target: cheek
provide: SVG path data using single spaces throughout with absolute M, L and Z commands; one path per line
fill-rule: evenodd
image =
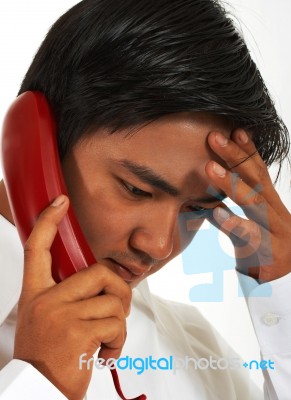
M 121 241 L 126 237 L 129 227 L 125 217 L 126 214 L 115 198 L 107 194 L 105 195 L 106 192 L 99 191 L 86 199 L 83 198 L 82 204 L 79 208 L 78 215 L 83 230 L 86 238 L 93 251 L 98 248 L 98 253 L 102 252 L 102 247 L 106 253 L 106 249 L 112 249 L 113 246 L 118 246 Z
M 100 255 L 102 245 L 105 251 L 114 243 L 120 240 L 127 228 L 125 218 L 126 213 L 123 210 L 119 200 L 118 195 L 110 183 L 109 176 L 104 173 L 101 165 L 93 168 L 85 162 L 84 157 L 75 157 L 68 158 L 63 164 L 64 175 L 69 194 L 70 200 L 80 225 L 83 231 L 87 241 L 95 255 Z

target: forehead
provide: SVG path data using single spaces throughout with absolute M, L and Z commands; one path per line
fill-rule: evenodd
M 205 113 L 180 113 L 165 116 L 144 126 L 131 130 L 125 130 L 110 134 L 104 130 L 93 133 L 84 142 L 85 151 L 83 155 L 85 164 L 92 163 L 95 171 L 98 163 L 107 170 L 118 172 L 122 169 L 121 164 L 125 160 L 151 170 L 170 183 L 185 192 L 197 190 L 202 193 L 207 185 L 205 171 L 205 165 L 211 159 L 222 162 L 212 151 L 207 142 L 207 135 L 213 131 L 219 131 L 230 137 L 231 129 L 230 123 L 221 117 Z
M 198 150 L 209 149 L 206 139 L 208 134 L 213 131 L 219 131 L 229 137 L 233 126 L 225 117 L 205 112 L 184 112 L 182 113 L 169 114 L 149 123 L 145 124 L 140 127 L 135 127 L 119 131 L 113 134 L 108 135 L 108 143 L 111 141 L 124 141 L 124 149 L 136 146 L 140 143 L 149 147 L 164 146 L 170 148 L 171 145 L 182 145 L 187 142 L 192 144 Z M 93 136 L 99 136 L 99 131 Z M 102 131 L 106 136 L 106 131 Z
M 217 159 L 217 157 L 210 148 L 207 142 L 207 137 L 210 132 L 219 131 L 229 137 L 231 133 L 231 123 L 222 117 L 207 113 L 188 113 L 183 113 L 168 115 L 139 128 L 129 131 L 122 131 L 112 135 L 107 138 L 107 144 L 103 149 L 109 153 L 114 153 L 118 158 L 128 154 L 133 161 L 142 163 L 144 165 L 150 162 L 152 167 L 162 169 L 165 173 L 169 173 L 175 163 L 179 163 L 180 170 L 185 168 L 188 169 L 195 163 L 196 167 L 202 163 L 207 162 L 210 158 Z

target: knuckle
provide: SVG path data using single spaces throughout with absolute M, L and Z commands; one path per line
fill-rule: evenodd
M 108 282 L 109 278 L 109 272 L 108 268 L 101 264 L 98 263 L 93 265 L 89 268 L 84 270 L 84 274 L 86 272 L 94 274 L 98 280 L 100 282 L 105 285 Z
M 83 275 L 88 275 L 88 279 L 95 279 L 103 286 L 105 286 L 108 282 L 108 269 L 101 264 L 98 263 L 90 265 L 88 268 L 85 268 L 78 272 L 79 277 L 81 273 Z
M 228 157 L 226 160 L 227 164 L 231 165 L 235 165 L 241 162 L 242 157 L 241 150 L 241 149 L 236 146 L 229 146 L 228 151 Z
M 112 317 L 101 320 L 101 324 L 96 325 L 96 328 L 91 330 L 91 340 L 92 340 L 104 343 L 116 342 L 121 343 L 124 337 L 124 321 L 123 321 L 116 317 Z
M 95 270 L 93 270 L 96 275 L 96 277 L 100 283 L 104 286 L 110 281 L 109 275 L 109 271 L 107 267 L 105 267 L 102 265 L 97 265 L 99 266 L 93 269 Z
M 83 333 L 77 324 L 71 324 L 69 329 L 66 329 L 65 332 L 66 337 L 69 342 L 74 343 L 79 342 L 81 338 L 85 337 L 84 336 Z
M 126 316 L 128 316 L 130 311 L 130 307 L 132 298 L 132 291 L 130 287 L 125 283 L 126 286 L 122 300 L 123 308 L 124 311 Z
M 41 294 L 34 298 L 30 305 L 29 310 L 30 318 L 33 320 L 41 320 L 46 322 L 45 325 L 49 327 L 53 327 L 54 328 L 62 323 L 62 321 L 67 320 L 68 314 L 65 319 L 64 317 L 62 308 L 52 304 L 45 295 Z
M 36 247 L 35 247 L 30 243 L 26 243 L 23 250 L 24 254 L 24 262 L 26 262 L 30 260 L 32 258 L 38 254 L 38 251 Z
M 242 156 L 242 152 L 240 148 L 236 146 L 235 146 L 231 149 L 233 158 L 237 164 L 238 163 L 241 161 Z
M 30 314 L 32 319 L 38 319 L 39 317 L 44 318 L 45 315 L 46 319 L 48 317 L 47 308 L 47 304 L 45 298 L 44 300 L 42 295 L 37 296 L 39 297 L 34 298 L 34 299 L 30 305 Z
M 129 285 L 125 283 L 124 294 L 125 299 L 130 302 L 131 302 L 132 296 L 132 290 Z
M 227 218 L 223 224 L 223 226 L 229 230 L 232 230 L 241 225 L 241 222 L 239 218 L 235 215 L 231 215 L 228 219 Z
M 42 248 L 39 246 L 34 246 L 30 244 L 24 246 L 23 255 L 24 253 L 24 264 L 27 265 L 34 262 L 41 262 L 41 260 L 43 260 L 44 251 L 48 249 L 44 248 L 46 247 Z
M 22 291 L 18 301 L 18 319 L 19 317 L 19 316 L 22 312 L 27 313 L 27 306 L 29 305 L 30 299 L 26 292 L 22 289 Z
M 262 204 L 264 200 L 262 196 L 257 192 L 252 196 L 251 200 L 252 202 L 255 206 Z
M 246 236 L 245 221 L 238 217 L 239 216 L 234 216 L 229 219 L 229 223 L 228 228 L 230 232 L 229 236 L 232 242 L 236 245 L 242 240 L 243 236 Z
M 261 231 L 259 225 L 253 221 L 250 221 L 250 232 L 253 236 L 255 238 L 261 237 Z
M 112 310 L 112 314 L 116 316 L 120 319 L 124 319 L 124 311 L 123 306 L 121 301 L 118 297 L 114 296 L 109 296 L 109 300 L 111 309 Z
M 28 247 L 23 250 L 24 262 L 24 264 L 25 266 L 31 264 L 37 257 L 38 252 L 37 251 L 36 249 L 32 247 Z
M 116 317 L 112 317 L 111 322 L 108 327 L 109 340 L 114 340 L 114 339 L 119 337 L 120 338 L 124 336 L 124 321 Z
M 23 251 L 24 253 L 24 261 L 28 261 L 26 260 L 29 259 L 34 255 L 35 250 L 31 244 L 31 243 L 26 242 L 28 243 L 25 243 Z
M 122 345 L 124 343 L 125 339 L 124 326 L 125 322 L 124 321 L 117 318 L 114 318 L 114 321 L 112 325 L 111 338 L 112 340 L 116 339 L 119 344 L 120 345 Z
M 32 242 L 32 240 L 33 239 L 29 238 L 24 245 L 24 253 L 30 254 L 30 253 L 34 251 L 34 246 Z

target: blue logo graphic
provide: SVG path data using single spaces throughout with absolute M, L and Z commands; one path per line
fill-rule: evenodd
M 264 360 L 264 359 L 260 361 L 255 360 L 251 360 L 249 363 L 245 362 L 244 362 L 243 366 L 246 368 L 251 369 L 249 370 L 254 369 L 259 370 L 257 369 L 264 370 L 269 369 L 273 370 L 275 369 L 274 364 L 275 366 L 275 362 L 272 361 L 268 359 L 269 360 Z
M 253 213 L 259 214 L 264 223 L 264 228 L 261 229 L 261 239 L 258 248 L 248 254 L 246 258 L 242 258 L 236 259 L 234 255 L 230 254 L 220 243 L 219 237 L 223 235 L 215 225 L 217 225 L 211 209 L 195 212 L 184 213 L 180 218 L 180 231 L 182 239 L 187 235 L 186 231 L 190 232 L 194 238 L 188 246 L 182 253 L 183 270 L 185 274 L 190 275 L 197 274 L 212 273 L 212 283 L 198 284 L 191 288 L 189 294 L 190 300 L 194 302 L 222 302 L 224 299 L 224 271 L 233 270 L 238 264 L 242 270 L 247 271 L 249 267 L 255 267 L 271 265 L 272 261 L 270 235 L 267 223 L 267 208 L 263 205 L 256 205 L 255 211 L 253 205 L 245 206 L 246 213 L 251 215 Z M 271 284 L 265 283 L 262 287 L 256 280 L 244 279 L 244 275 L 242 275 L 241 283 L 244 288 L 244 295 L 239 285 L 238 287 L 238 296 L 250 296 L 253 289 L 257 288 L 255 296 L 266 297 L 271 296 Z M 229 207 L 231 212 L 237 216 L 245 218 L 245 214 L 239 206 Z M 241 244 L 237 238 L 232 237 L 232 241 L 238 247 L 247 246 L 247 235 L 245 241 L 241 240 Z M 199 219 L 205 219 L 209 221 L 208 224 L 204 224 L 201 230 L 197 223 Z M 209 187 L 207 191 L 220 200 L 219 196 L 213 187 Z M 261 186 L 257 186 L 250 194 L 246 196 L 247 199 L 255 193 L 257 188 L 261 192 Z

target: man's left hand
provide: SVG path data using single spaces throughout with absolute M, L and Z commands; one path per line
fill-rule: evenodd
M 291 272 L 291 232 L 291 215 L 281 200 L 273 185 L 266 165 L 258 153 L 256 147 L 248 134 L 243 129 L 237 129 L 232 134 L 230 140 L 218 132 L 211 132 L 208 137 L 208 142 L 212 150 L 222 159 L 226 169 L 213 161 L 209 161 L 204 169 L 213 186 L 220 189 L 242 209 L 248 219 L 241 218 L 233 213 L 222 203 L 214 209 L 213 215 L 215 225 L 230 237 L 234 246 L 238 271 L 253 277 L 262 283 L 277 279 Z

